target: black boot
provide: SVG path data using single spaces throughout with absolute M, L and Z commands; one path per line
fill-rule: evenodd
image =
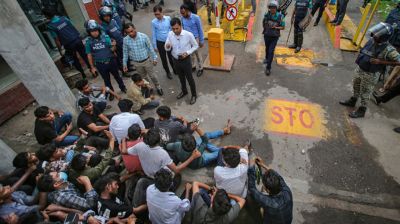
M 354 118 L 361 118 L 365 116 L 365 113 L 367 108 L 363 106 L 359 107 L 356 111 L 351 112 L 349 115 L 349 117 Z
M 295 53 L 301 52 L 300 51 L 302 46 L 303 40 L 303 34 L 302 32 L 298 34 L 297 41 L 297 46 L 294 52 Z
M 350 107 L 354 107 L 355 106 L 357 102 L 357 98 L 355 97 L 351 97 L 351 98 L 345 101 L 341 101 L 338 103 L 344 106 Z
M 288 48 L 293 49 L 297 48 L 297 44 L 298 34 L 296 33 L 294 33 L 294 40 L 293 44 L 289 45 Z

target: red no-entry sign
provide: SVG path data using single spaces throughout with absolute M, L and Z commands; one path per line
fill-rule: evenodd
M 238 12 L 238 11 L 236 7 L 231 5 L 232 6 L 228 6 L 226 13 L 226 15 L 225 15 L 227 20 L 230 21 L 234 20 L 235 19 L 236 19 Z

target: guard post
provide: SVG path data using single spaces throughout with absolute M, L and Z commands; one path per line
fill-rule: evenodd
M 213 28 L 209 30 L 208 34 L 208 38 L 209 56 L 210 65 L 215 66 L 222 66 L 224 62 L 224 33 L 223 29 L 219 28 Z

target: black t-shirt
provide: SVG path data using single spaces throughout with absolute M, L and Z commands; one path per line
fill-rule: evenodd
M 132 206 L 130 206 L 122 201 L 117 197 L 109 199 L 105 199 L 99 198 L 97 205 L 97 214 L 100 216 L 107 218 L 117 217 L 120 218 L 126 218 L 132 214 Z
M 93 114 L 89 114 L 84 111 L 81 112 L 78 117 L 77 122 L 78 128 L 81 128 L 89 133 L 89 135 L 95 135 L 95 131 L 94 133 L 90 128 L 86 127 L 92 123 L 95 123 L 99 121 L 99 116 L 101 113 L 99 109 L 94 104 L 93 106 Z
M 35 120 L 35 124 L 34 133 L 36 138 L 39 144 L 43 145 L 49 143 L 51 143 L 57 136 L 54 124 L 49 122 L 37 119 Z

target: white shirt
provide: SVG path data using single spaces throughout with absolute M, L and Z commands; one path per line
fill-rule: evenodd
M 150 221 L 154 224 L 180 224 L 186 212 L 190 210 L 190 201 L 187 199 L 181 199 L 172 192 L 161 192 L 156 188 L 154 183 L 147 188 L 146 193 L 146 197 L 149 214 Z
M 113 116 L 110 122 L 109 129 L 113 136 L 117 139 L 118 143 L 121 143 L 122 138 L 123 138 L 127 137 L 127 133 L 129 128 L 132 124 L 137 124 L 139 125 L 141 129 L 145 129 L 144 123 L 143 122 L 139 116 L 140 115 L 130 113 L 128 112 L 124 112 L 117 115 Z
M 169 155 L 162 147 L 158 146 L 151 148 L 146 144 L 143 142 L 141 142 L 127 149 L 128 154 L 131 155 L 137 155 L 139 158 L 144 173 L 149 177 L 154 178 L 155 173 L 161 169 L 161 168 L 165 168 L 168 169 L 168 167 L 167 166 L 172 164 L 173 162 Z
M 241 158 L 247 161 L 247 164 L 240 163 L 237 167 L 234 168 L 218 166 L 214 169 L 214 177 L 216 184 L 217 189 L 225 189 L 227 193 L 234 194 L 243 197 L 241 198 L 246 198 L 247 194 L 247 180 L 248 174 L 247 176 L 248 166 L 248 154 L 247 150 L 242 148 L 239 151 Z
M 192 33 L 185 30 L 182 30 L 180 34 L 178 36 L 172 31 L 169 32 L 167 38 L 165 46 L 165 50 L 170 51 L 172 46 L 172 56 L 176 59 L 178 59 L 180 55 L 186 52 L 189 56 L 190 55 L 195 51 L 197 50 L 199 46 L 198 45 Z M 167 48 L 167 44 L 171 44 L 171 47 Z

